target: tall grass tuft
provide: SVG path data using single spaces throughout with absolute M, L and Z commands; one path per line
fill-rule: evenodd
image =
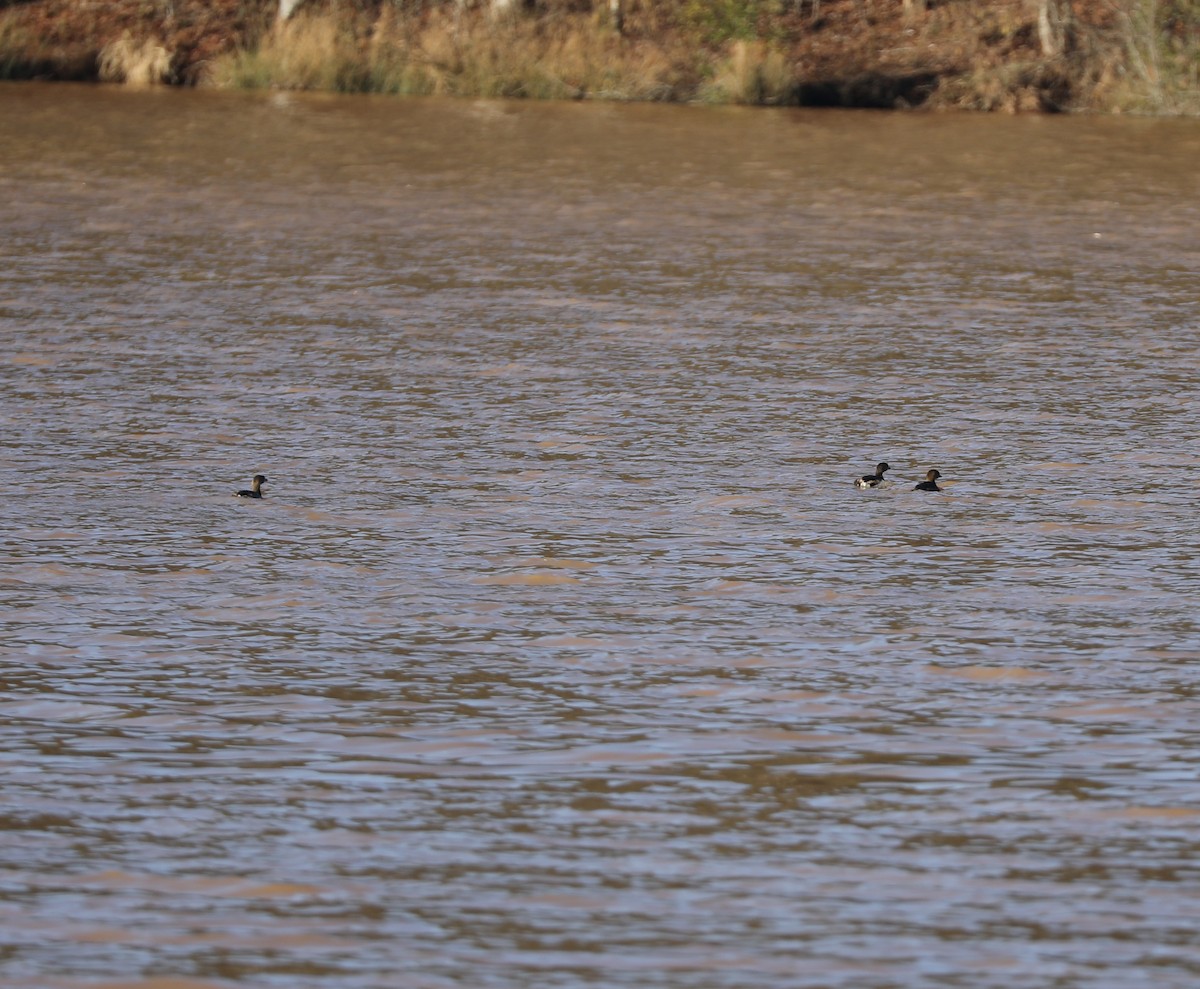
M 242 88 L 274 88 L 296 90 L 358 91 L 370 90 L 370 72 L 349 26 L 330 16 L 302 15 L 280 23 L 264 35 L 256 50 L 240 50 L 216 60 L 209 72 L 209 81 L 219 86 Z
M 105 45 L 99 53 L 98 72 L 101 81 L 124 83 L 133 86 L 147 86 L 169 82 L 172 74 L 172 59 L 170 54 L 163 46 L 148 38 L 135 41 L 126 31 L 120 38 Z
M 761 41 L 737 41 L 732 44 L 729 55 L 716 64 L 712 77 L 700 88 L 700 98 L 709 103 L 780 104 L 794 102 L 802 81 L 792 69 L 783 53 Z

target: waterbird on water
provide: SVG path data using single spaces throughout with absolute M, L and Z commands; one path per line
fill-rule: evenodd
M 237 497 L 261 499 L 263 495 L 260 487 L 268 480 L 266 476 L 257 473 L 252 480 L 252 488 L 248 490 L 244 489 L 236 492 Z
M 914 490 L 929 491 L 941 491 L 944 490 L 937 485 L 936 480 L 941 476 L 939 471 L 935 469 L 930 469 L 927 473 L 926 480 L 920 482 L 915 485 Z
M 884 481 L 884 472 L 890 469 L 889 463 L 884 462 L 880 462 L 877 466 L 874 474 L 866 474 L 855 480 L 855 486 L 863 489 L 876 487 Z

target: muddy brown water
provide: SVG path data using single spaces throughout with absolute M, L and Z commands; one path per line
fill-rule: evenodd
M 6 85 L 0 89 L 0 418 L 3 428 L 0 570 L 0 987 L 716 989 L 1196 985 L 1200 974 L 1198 355 L 1200 129 L 1194 121 L 952 117 L 574 104 L 505 104 Z M 851 481 L 886 458 L 891 485 L 857 492 Z M 270 477 L 261 502 L 232 498 L 259 471 Z M 930 466 L 943 473 L 943 494 L 911 491 Z

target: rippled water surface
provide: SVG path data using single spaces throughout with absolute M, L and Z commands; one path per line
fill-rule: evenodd
M 0 87 L 0 481 L 0 781 L 0 986 L 336 989 L 818 989 L 1194 986 L 1200 981 L 1199 470 L 1200 129 L 1195 122 L 959 117 L 147 93 L 37 85 Z M 886 458 L 891 485 L 863 493 L 850 482 Z M 259 471 L 270 477 L 261 502 L 231 497 Z M 930 466 L 943 473 L 943 494 L 911 490 Z

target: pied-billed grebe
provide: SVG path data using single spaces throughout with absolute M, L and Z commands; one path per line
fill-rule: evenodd
M 887 462 L 880 462 L 877 466 L 874 474 L 867 474 L 855 480 L 855 486 L 862 489 L 875 487 L 881 484 L 884 480 L 884 473 L 891 468 Z
M 252 488 L 248 490 L 243 489 L 236 492 L 236 496 L 246 498 L 252 498 L 259 499 L 263 498 L 261 487 L 268 480 L 266 476 L 257 473 L 252 480 Z
M 936 480 L 941 476 L 939 471 L 935 469 L 930 469 L 927 473 L 926 480 L 920 482 L 915 485 L 914 490 L 929 491 L 940 491 L 944 490 L 937 485 Z

